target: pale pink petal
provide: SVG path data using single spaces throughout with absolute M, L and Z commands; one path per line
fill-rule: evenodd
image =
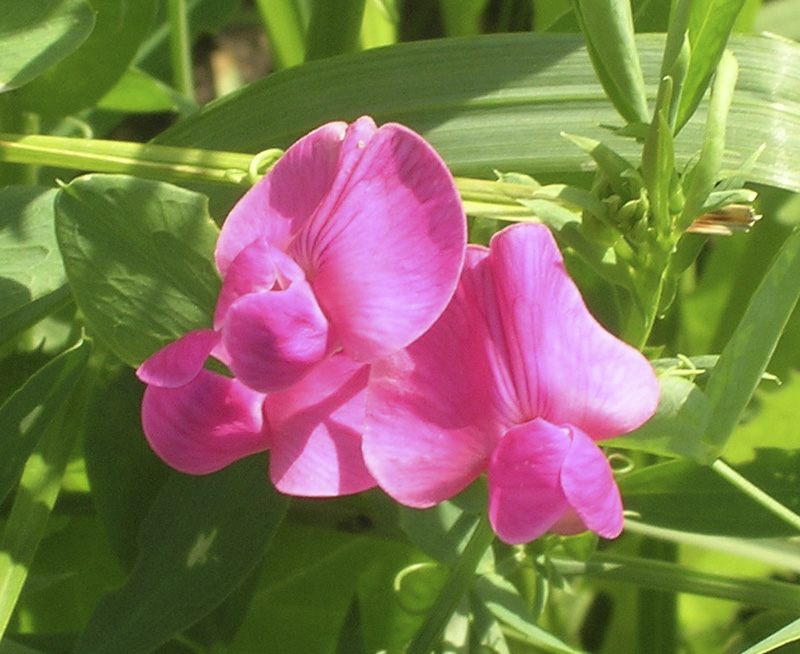
M 404 504 L 419 508 L 429 507 L 460 492 L 485 470 L 490 454 L 503 429 L 499 426 L 492 399 L 491 376 L 483 349 L 484 332 L 478 306 L 469 300 L 470 287 L 462 284 L 445 312 L 428 332 L 405 350 L 372 365 L 367 410 L 367 428 L 364 438 L 364 456 L 368 467 L 382 488 L 390 495 Z M 476 248 L 470 250 L 467 267 L 478 266 L 486 256 L 486 250 Z
M 159 350 L 148 358 L 138 369 L 136 374 L 141 381 L 161 387 L 172 388 L 185 385 L 197 376 L 209 355 L 221 339 L 214 330 L 205 329 L 190 332 Z
M 615 538 L 621 533 L 623 526 L 623 509 L 619 491 L 606 457 L 592 439 L 577 428 L 571 427 L 572 442 L 561 472 L 561 484 L 568 501 L 587 528 L 606 538 Z
M 226 272 L 215 311 L 214 320 L 215 329 L 219 329 L 231 304 L 243 295 L 288 287 L 291 282 L 304 280 L 304 273 L 289 257 L 269 244 L 265 239 L 261 238 L 244 248 L 233 261 Z
M 215 258 L 220 273 L 225 275 L 230 264 L 240 251 L 256 239 L 263 238 L 279 249 L 285 250 L 293 232 L 310 217 L 329 190 L 338 172 L 339 154 L 347 124 L 342 122 L 334 122 L 322 126 L 305 136 L 288 149 L 267 175 L 247 192 L 230 212 L 223 227 L 217 244 Z
M 229 357 L 228 365 L 237 378 L 252 389 L 265 393 L 282 390 L 301 379 L 330 353 L 328 323 L 316 303 L 310 288 L 306 282 L 295 282 L 286 289 L 245 295 L 234 302 L 226 312 L 222 330 L 222 340 Z
M 270 426 L 271 437 L 270 476 L 277 489 L 286 494 L 311 497 L 330 497 L 354 493 L 376 486 L 364 463 L 361 448 L 366 390 L 369 373 L 368 366 L 356 363 L 342 355 L 335 355 L 316 368 L 302 380 L 284 391 L 268 395 L 265 404 L 265 418 Z
M 163 388 L 151 385 L 145 390 L 142 407 L 142 423 L 144 432 L 153 450 L 171 467 L 189 474 L 204 474 L 216 471 L 243 457 L 268 449 L 268 438 L 264 432 L 262 412 L 263 396 L 247 388 L 235 380 L 202 370 L 193 381 L 179 388 Z
M 364 118 L 349 127 L 340 156 L 341 171 L 327 197 L 291 244 L 289 253 L 306 271 L 320 304 L 340 338 L 346 353 L 357 361 L 372 362 L 409 344 L 428 329 L 445 307 L 453 293 L 463 260 L 466 237 L 465 218 L 452 177 L 441 158 L 421 137 L 401 125 L 386 124 L 373 134 Z
M 555 424 L 569 424 L 577 426 L 596 440 L 622 434 L 638 427 L 654 413 L 659 400 L 659 388 L 653 369 L 643 355 L 605 330 L 588 311 L 577 288 L 565 271 L 561 256 L 549 231 L 542 225 L 526 224 L 506 228 L 492 238 L 490 259 L 495 279 L 499 326 L 493 333 L 495 342 L 505 349 L 506 364 L 518 397 L 520 413 L 528 418 L 541 417 Z
M 501 540 L 509 544 L 521 544 L 536 539 L 550 529 L 569 507 L 560 482 L 561 469 L 570 447 L 570 438 L 568 430 L 537 419 L 508 430 L 501 439 L 491 458 L 488 473 L 489 503 L 489 518 L 495 532 Z

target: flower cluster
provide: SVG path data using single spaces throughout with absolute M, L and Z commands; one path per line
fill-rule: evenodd
M 608 333 L 594 320 L 565 271 L 557 248 L 546 227 L 522 224 L 497 233 L 489 248 L 467 246 L 465 217 L 450 172 L 432 148 L 410 129 L 391 123 L 379 128 L 366 116 L 351 124 L 330 123 L 302 138 L 232 210 L 223 227 L 214 257 L 223 281 L 211 328 L 192 332 L 154 354 L 139 367 L 138 376 L 147 383 L 142 410 L 144 431 L 155 452 L 175 469 L 194 474 L 210 473 L 252 453 L 270 450 L 270 478 L 281 492 L 304 496 L 334 496 L 358 492 L 378 484 L 390 495 L 408 506 L 427 507 L 453 496 L 484 472 L 489 474 L 489 516 L 498 535 L 510 544 L 528 541 L 551 529 L 563 534 L 588 529 L 612 538 L 622 530 L 622 504 L 608 462 L 594 441 L 628 432 L 646 421 L 657 407 L 658 389 L 653 371 L 642 355 Z M 211 359 L 227 367 L 233 377 L 213 371 Z

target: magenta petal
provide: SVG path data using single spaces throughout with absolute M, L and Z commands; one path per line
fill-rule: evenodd
M 253 293 L 288 287 L 291 282 L 304 280 L 305 274 L 293 261 L 282 252 L 273 247 L 265 239 L 259 239 L 250 244 L 241 251 L 230 265 L 225 276 L 215 311 L 214 320 L 215 329 L 219 329 L 231 304 L 242 296 Z
M 223 227 L 217 245 L 215 255 L 217 266 L 221 274 L 225 275 L 230 264 L 243 248 L 262 237 L 279 249 L 285 250 L 292 235 L 304 221 L 309 218 L 326 195 L 338 172 L 339 155 L 347 124 L 342 122 L 334 122 L 322 126 L 302 138 L 291 146 L 265 177 L 254 186 L 242 197 L 229 214 Z
M 163 388 L 151 385 L 145 390 L 142 407 L 142 425 L 148 441 L 155 452 L 171 467 L 188 474 L 204 474 L 216 471 L 241 458 L 267 449 L 268 443 L 263 428 L 262 405 L 264 396 L 245 387 L 237 381 L 203 370 L 192 382 L 177 388 Z
M 310 288 L 306 282 L 295 282 L 288 289 L 249 294 L 236 300 L 227 311 L 222 330 L 223 343 L 229 357 L 228 365 L 237 378 L 254 390 L 267 393 L 282 390 L 301 379 L 329 353 L 327 321 L 316 303 Z
M 504 434 L 492 456 L 488 472 L 489 500 L 489 516 L 493 527 L 499 538 L 509 544 L 521 544 L 536 539 L 550 529 L 569 507 L 560 482 L 561 469 L 570 447 L 569 431 L 539 419 L 513 427 Z
M 390 495 L 404 504 L 419 508 L 429 507 L 460 492 L 484 471 L 491 453 L 502 431 L 493 404 L 492 379 L 483 349 L 484 332 L 478 306 L 469 300 L 469 289 L 463 284 L 442 316 L 427 333 L 406 349 L 372 365 L 367 410 L 367 428 L 364 438 L 364 456 L 368 466 L 382 488 Z M 486 257 L 486 250 L 472 248 L 469 265 L 478 264 Z
M 286 494 L 310 497 L 329 497 L 355 493 L 375 486 L 375 481 L 367 470 L 362 457 L 361 448 L 367 382 L 369 374 L 368 366 L 356 363 L 342 355 L 335 355 L 320 365 L 302 380 L 284 391 L 268 395 L 265 404 L 265 415 L 271 430 L 270 476 L 277 489 Z
M 385 124 L 367 140 L 369 132 L 359 121 L 350 128 L 342 146 L 340 174 L 325 201 L 291 244 L 290 253 L 307 272 L 320 304 L 340 338 L 346 353 L 357 361 L 370 362 L 390 354 L 409 344 L 427 330 L 446 306 L 454 290 L 463 261 L 466 236 L 465 218 L 451 175 L 439 155 L 419 136 L 401 125 Z
M 577 288 L 565 271 L 561 256 L 549 231 L 542 225 L 525 224 L 506 228 L 494 237 L 491 244 L 491 262 L 497 289 L 497 309 L 501 320 L 493 338 L 506 348 L 506 362 L 519 401 L 521 413 L 529 417 L 541 417 L 555 424 L 574 424 L 596 440 L 625 433 L 639 426 L 653 414 L 658 404 L 659 388 L 654 371 L 643 355 L 605 330 L 588 311 Z
M 136 374 L 140 380 L 148 384 L 168 388 L 173 388 L 186 384 L 197 376 L 209 355 L 221 339 L 216 331 L 206 329 L 189 332 L 179 339 L 162 348 L 148 358 L 138 369 Z
M 584 523 L 587 528 L 606 538 L 615 538 L 621 533 L 623 526 L 623 509 L 619 491 L 606 457 L 592 439 L 577 428 L 572 427 L 572 442 L 561 472 L 561 484 L 569 503 Z

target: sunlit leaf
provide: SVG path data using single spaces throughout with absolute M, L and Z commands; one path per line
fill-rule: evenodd
M 218 231 L 208 215 L 205 197 L 168 184 L 112 175 L 88 175 L 74 181 L 62 190 L 57 200 L 57 234 L 71 288 L 91 330 L 124 362 L 136 366 L 162 346 L 197 328 L 209 326 L 220 282 L 212 261 Z
M 29 0 L 22 2 L 15 0 L 0 0 L 0 41 L 3 45 L 0 61 L 0 92 L 16 88 L 28 82 L 75 50 L 91 33 L 94 23 L 94 17 L 91 5 L 87 0 Z

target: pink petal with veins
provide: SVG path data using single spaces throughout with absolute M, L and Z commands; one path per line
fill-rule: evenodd
M 141 381 L 161 387 L 172 388 L 182 386 L 196 377 L 214 348 L 219 344 L 220 339 L 219 334 L 212 330 L 206 329 L 189 332 L 176 341 L 172 342 L 151 355 L 138 369 L 136 374 Z
M 623 526 L 623 509 L 619 491 L 615 481 L 609 464 L 604 454 L 591 438 L 578 429 L 572 427 L 572 442 L 561 472 L 561 484 L 568 501 L 587 528 L 606 538 L 615 538 L 621 533 Z
M 237 378 L 252 389 L 265 393 L 283 390 L 300 380 L 330 353 L 328 324 L 306 281 L 292 283 L 287 289 L 248 294 L 236 300 L 227 310 L 222 328 L 222 340 L 229 357 L 228 365 Z
M 570 506 L 561 486 L 561 469 L 570 448 L 570 438 L 568 430 L 538 419 L 527 423 L 513 427 L 506 432 L 492 455 L 488 471 L 489 505 L 489 515 L 493 528 L 500 539 L 509 544 L 521 544 L 539 537 L 549 530 Z
M 277 489 L 290 495 L 310 497 L 331 497 L 355 493 L 375 486 L 375 482 L 364 464 L 361 447 L 365 415 L 365 401 L 369 367 L 338 354 L 325 361 L 303 379 L 286 390 L 268 395 L 265 404 L 265 420 L 269 423 L 271 435 L 270 476 Z
M 189 474 L 206 474 L 216 471 L 241 458 L 268 449 L 268 440 L 263 428 L 262 406 L 263 395 L 249 389 L 235 380 L 203 370 L 190 383 L 176 388 L 167 388 L 151 385 L 145 390 L 142 407 L 142 423 L 145 435 L 153 450 L 171 467 Z

